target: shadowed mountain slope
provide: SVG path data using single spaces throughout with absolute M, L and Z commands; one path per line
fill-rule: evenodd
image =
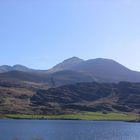
M 42 90 L 38 90 L 36 94 L 31 98 L 32 103 L 37 106 L 42 106 L 42 110 L 44 107 L 44 113 L 47 113 L 47 111 L 60 113 L 64 112 L 64 113 L 69 111 L 73 112 L 86 111 L 100 111 L 105 112 L 103 111 L 116 112 L 133 112 L 140 113 L 140 83 L 135 83 L 121 82 L 118 84 L 111 84 L 87 83 L 81 83 L 73 85 L 69 85 L 51 89 L 47 90 L 48 91 Z
M 73 84 L 79 82 L 90 82 L 94 80 L 89 76 L 83 73 L 74 71 L 66 70 L 65 71 L 61 71 L 49 74 L 47 73 L 37 73 L 16 71 L 12 71 L 4 73 L 2 73 L 0 74 L 0 78 L 1 82 L 3 80 L 7 80 L 7 81 L 9 80 L 24 81 L 40 83 L 46 83 L 51 87 L 55 87 L 68 84 Z
M 0 82 L 0 113 L 3 114 L 19 113 L 28 114 L 69 114 L 77 113 L 85 111 L 90 111 L 97 112 L 95 111 L 108 112 L 123 112 L 140 113 L 140 83 L 135 83 L 121 82 L 117 84 L 111 83 L 94 83 L 96 82 L 88 83 L 77 83 L 77 84 L 61 86 L 56 88 L 49 88 L 48 84 L 13 80 L 4 80 Z

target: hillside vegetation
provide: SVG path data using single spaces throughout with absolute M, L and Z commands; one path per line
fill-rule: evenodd
M 34 114 L 38 115 L 43 114 L 41 115 L 62 114 L 76 114 L 82 112 L 102 112 L 106 113 L 111 112 L 124 112 L 140 114 L 140 84 L 136 83 L 120 82 L 119 84 L 103 83 L 94 83 L 96 82 L 88 83 L 79 83 L 72 85 L 68 85 L 55 88 L 50 88 L 46 85 L 34 83 L 26 83 L 28 82 L 21 83 L 17 83 L 11 82 L 13 83 L 6 82 L 8 83 L 1 83 L 0 90 L 0 114 Z

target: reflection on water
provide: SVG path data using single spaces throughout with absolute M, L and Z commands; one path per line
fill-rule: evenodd
M 82 121 L 62 120 L 33 120 L 0 120 L 0 140 L 140 140 L 140 123 L 136 123 L 118 122 L 107 122 L 101 121 L 103 122 L 93 121 Z

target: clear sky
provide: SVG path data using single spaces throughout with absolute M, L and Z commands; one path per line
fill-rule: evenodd
M 22 64 L 32 68 L 43 69 L 47 69 L 56 64 L 69 57 L 76 56 L 85 59 L 97 58 L 100 57 L 105 58 L 109 58 L 113 59 L 134 70 L 140 71 L 140 0 L 0 0 L 0 65 L 6 64 L 11 65 L 18 64 Z

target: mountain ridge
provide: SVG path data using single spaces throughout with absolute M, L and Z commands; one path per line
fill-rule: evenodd
M 18 70 L 18 66 L 19 68 L 22 67 L 20 68 L 24 67 L 23 68 L 35 71 L 43 71 L 41 72 L 45 71 L 45 72 L 54 68 L 59 65 L 63 63 L 65 63 L 73 61 L 77 61 L 82 62 L 91 61 L 95 60 L 93 61 L 98 60 L 106 60 L 118 63 L 119 64 L 120 64 L 130 70 L 136 72 L 140 72 L 140 71 L 129 69 L 131 68 L 128 68 L 122 64 L 112 59 L 106 58 L 99 58 L 89 59 L 85 60 L 75 56 L 72 57 L 67 59 L 66 59 L 61 62 L 57 64 L 51 68 L 45 70 L 44 68 L 44 70 L 40 69 L 37 69 L 31 68 L 21 64 L 9 65 L 0 65 L 0 73 L 2 73 L 1 69 L 9 69 L 10 71 L 17 70 Z M 8 70 L 4 71 L 2 72 L 7 72 Z M 25 71 L 23 70 L 21 69 L 21 71 Z
M 130 69 L 115 61 L 111 59 L 100 58 L 85 60 L 81 59 L 77 57 L 74 57 L 67 59 L 51 68 L 52 69 L 44 70 L 38 70 L 32 69 L 21 65 L 7 66 L 9 65 L 0 66 L 0 79 L 4 79 L 4 78 L 8 79 L 12 78 L 19 80 L 28 80 L 32 82 L 36 82 L 47 83 L 50 85 L 55 85 L 50 83 L 55 80 L 56 85 L 54 86 L 59 86 L 67 84 L 72 84 L 79 82 L 93 82 L 91 81 L 103 83 L 104 82 L 111 82 L 109 83 L 115 82 L 117 83 L 121 81 L 138 82 L 140 82 L 140 72 L 130 70 Z

